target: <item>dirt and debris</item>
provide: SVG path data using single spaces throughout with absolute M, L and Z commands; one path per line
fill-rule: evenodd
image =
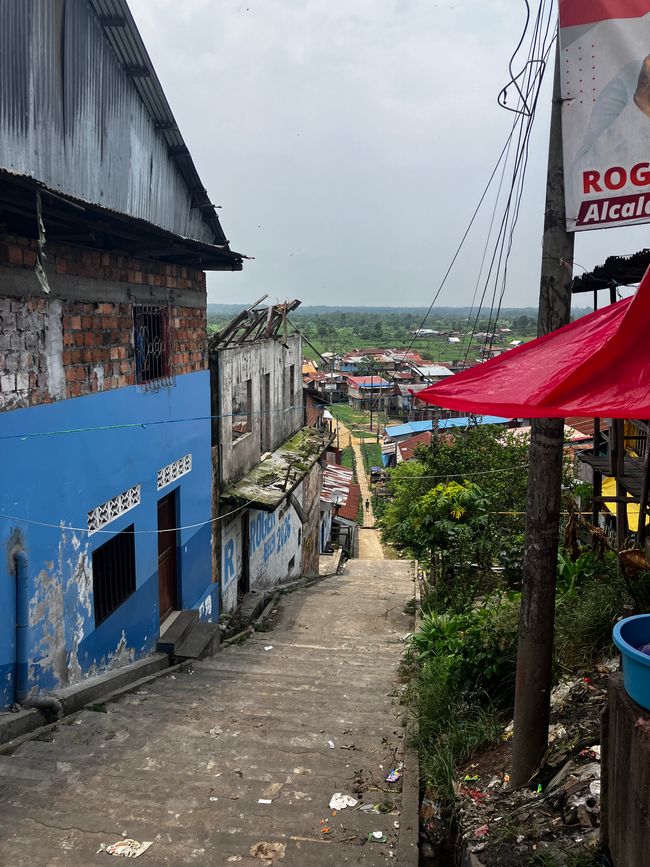
M 286 844 L 281 843 L 259 842 L 249 849 L 251 856 L 260 860 L 268 864 L 281 860 L 285 857 L 286 849 Z
M 548 753 L 539 774 L 529 786 L 511 790 L 509 773 L 511 757 L 512 723 L 504 728 L 503 741 L 474 759 L 457 773 L 457 847 L 474 855 L 476 862 L 484 867 L 520 867 L 539 863 L 560 865 L 578 863 L 595 864 L 599 846 L 600 807 L 600 715 L 606 699 L 607 678 L 617 663 L 613 661 L 600 666 L 591 676 L 567 678 L 560 681 L 552 693 Z M 425 849 L 440 851 L 449 836 L 449 817 L 433 791 L 426 790 L 422 801 L 420 815 L 421 834 Z

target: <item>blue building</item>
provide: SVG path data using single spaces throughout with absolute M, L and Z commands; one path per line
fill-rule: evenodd
M 155 649 L 162 621 L 174 610 L 196 609 L 204 621 L 219 618 L 219 584 L 212 567 L 211 400 L 207 352 L 205 270 L 240 270 L 242 258 L 232 252 L 178 129 L 125 0 L 102 2 L 48 4 L 33 0 L 8 0 L 3 6 L 0 33 L 0 331 L 0 441 L 3 460 L 0 511 L 0 711 L 41 691 L 68 686 L 149 654 Z

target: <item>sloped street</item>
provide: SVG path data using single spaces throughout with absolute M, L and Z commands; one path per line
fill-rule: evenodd
M 411 618 L 402 611 L 413 590 L 411 566 L 404 561 L 349 561 L 344 573 L 282 598 L 272 628 L 187 670 L 158 678 L 137 691 L 62 721 L 51 734 L 23 743 L 13 755 L 0 757 L 0 863 L 35 866 L 111 864 L 111 856 L 98 850 L 123 838 L 154 842 L 138 863 L 143 865 L 280 863 L 293 866 L 396 863 L 402 786 L 384 779 L 403 759 L 404 735 L 397 695 L 396 671 L 402 646 L 399 638 L 411 628 Z M 349 794 L 361 804 L 334 813 L 327 805 L 335 792 Z M 380 804 L 385 813 L 362 812 L 360 805 Z M 369 833 L 383 832 L 387 842 L 368 841 Z

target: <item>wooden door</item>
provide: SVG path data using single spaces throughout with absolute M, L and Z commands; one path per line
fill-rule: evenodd
M 158 568 L 160 621 L 171 611 L 177 607 L 177 533 L 173 531 L 176 526 L 176 491 L 158 501 Z

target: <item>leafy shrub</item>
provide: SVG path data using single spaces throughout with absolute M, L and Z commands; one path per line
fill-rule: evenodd
M 438 613 L 434 611 L 425 614 L 419 627 L 412 637 L 411 647 L 417 657 L 423 664 L 437 658 L 446 660 L 447 666 L 445 676 L 454 694 L 471 696 L 483 692 L 492 696 L 494 701 L 502 704 L 511 698 L 516 662 L 517 622 L 519 603 L 519 595 L 515 593 L 494 595 L 486 602 L 460 613 Z

